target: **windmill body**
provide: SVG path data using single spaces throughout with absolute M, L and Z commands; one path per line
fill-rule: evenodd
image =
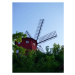
M 43 49 L 40 44 L 39 46 L 38 44 L 48 41 L 46 40 L 49 40 L 53 38 L 57 37 L 56 31 L 54 31 L 43 36 L 44 37 L 39 38 L 40 33 L 43 25 L 44 19 L 40 19 L 36 32 L 34 37 L 33 39 L 27 30 L 25 34 L 28 36 L 26 38 L 22 38 L 22 42 L 17 42 L 19 43 L 15 42 L 15 43 L 17 46 L 22 47 L 26 49 L 26 52 L 28 52 L 28 50 L 35 50 L 39 49 L 41 52 Z M 39 42 L 36 41 L 39 40 Z
M 37 41 L 32 38 L 22 38 L 22 42 L 17 42 L 19 43 L 15 42 L 15 43 L 17 46 L 22 47 L 26 49 L 26 52 L 28 52 L 28 50 L 37 50 Z

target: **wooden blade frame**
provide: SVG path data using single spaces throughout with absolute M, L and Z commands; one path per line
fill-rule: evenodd
M 39 49 L 39 50 L 44 52 L 43 48 L 42 48 L 40 44 L 39 46 L 38 44 L 37 49 Z
M 56 31 L 54 31 L 45 35 L 39 39 L 39 43 L 38 44 L 42 43 L 53 38 L 57 37 Z
M 31 39 L 31 36 L 27 30 L 26 33 Z
M 36 32 L 35 36 L 34 37 L 35 41 L 36 39 L 37 41 L 40 34 L 41 30 L 44 20 L 45 19 L 40 19 Z

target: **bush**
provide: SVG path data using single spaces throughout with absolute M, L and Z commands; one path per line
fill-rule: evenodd
M 63 60 L 64 58 L 63 53 L 64 49 L 63 48 L 59 49 L 61 50 L 57 52 L 59 53 L 55 53 L 56 51 L 55 52 L 55 46 L 54 48 L 54 53 L 52 54 L 48 53 L 50 52 L 44 53 L 43 53 L 39 51 L 32 51 L 34 50 L 29 51 L 27 55 L 19 54 L 17 54 L 13 53 L 13 72 L 63 72 L 63 62 L 64 64 Z M 57 46 L 55 45 L 57 49 L 56 50 L 58 50 Z

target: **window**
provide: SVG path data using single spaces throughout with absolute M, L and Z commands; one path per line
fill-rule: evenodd
M 16 53 L 19 53 L 19 50 L 16 50 Z
M 20 44 L 20 42 L 17 43 Z
M 26 41 L 26 43 L 29 43 L 29 41 Z
M 32 44 L 35 46 L 35 43 Z

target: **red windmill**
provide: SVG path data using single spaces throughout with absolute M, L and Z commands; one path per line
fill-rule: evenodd
M 43 23 L 44 21 L 44 19 L 40 19 L 38 26 L 36 31 L 35 36 L 33 39 L 27 30 L 26 33 L 27 37 L 26 38 L 22 38 L 22 42 L 17 42 L 19 43 L 15 42 L 16 45 L 20 47 L 20 46 L 26 49 L 35 50 L 40 49 L 38 50 L 43 50 L 41 46 L 42 45 L 37 45 L 51 39 L 56 37 L 57 36 L 56 31 L 54 31 L 45 35 L 44 36 L 40 38 L 39 37 Z M 39 42 L 37 42 L 38 38 L 39 38 Z

